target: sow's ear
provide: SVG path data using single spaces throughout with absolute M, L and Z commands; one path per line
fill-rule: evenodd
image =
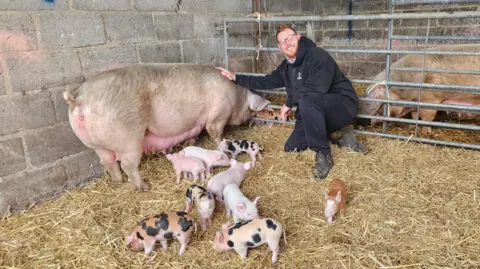
M 381 83 L 378 83 L 371 86 L 371 87 L 366 90 L 365 94 L 367 97 L 374 98 L 378 98 L 383 99 L 385 95 L 385 91 L 386 87 L 385 84 Z
M 257 94 L 254 93 L 249 90 L 247 90 L 247 101 L 251 110 L 256 111 L 260 111 L 264 109 L 270 102 Z

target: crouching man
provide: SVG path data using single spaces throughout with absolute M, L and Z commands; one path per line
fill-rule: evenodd
M 316 163 L 313 174 L 315 179 L 325 179 L 334 163 L 331 153 L 330 142 L 336 142 L 342 147 L 347 147 L 363 153 L 363 147 L 356 140 L 352 131 L 346 127 L 354 122 L 359 104 L 359 100 L 350 80 L 346 78 L 331 55 L 321 48 L 317 47 L 313 41 L 300 35 L 289 25 L 280 25 L 277 30 L 277 40 L 279 48 L 286 58 L 275 71 L 263 77 L 253 76 L 237 75 L 223 68 L 218 67 L 222 74 L 239 85 L 253 89 L 268 89 L 285 87 L 287 92 L 287 98 L 281 110 L 281 116 L 284 123 L 293 106 L 298 106 L 295 115 L 296 121 L 294 129 L 284 146 L 286 152 L 299 152 L 309 149 L 316 152 Z M 341 131 L 342 137 L 337 141 L 332 140 L 332 134 L 337 131 Z

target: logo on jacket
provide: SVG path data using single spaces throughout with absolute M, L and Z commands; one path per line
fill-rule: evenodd
M 301 72 L 298 72 L 298 75 L 297 80 L 298 80 L 302 79 L 301 74 Z

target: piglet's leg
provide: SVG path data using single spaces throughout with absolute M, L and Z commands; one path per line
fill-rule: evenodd
M 167 249 L 168 243 L 167 245 L 167 240 L 165 239 L 161 239 L 160 242 L 162 246 L 163 249 Z
M 144 243 L 144 247 L 145 255 L 150 255 L 150 253 L 154 250 L 155 244 L 155 240 L 150 238 L 145 238 Z
M 185 172 L 183 172 L 183 177 L 186 178 L 188 178 L 188 172 L 183 171 Z
M 235 248 L 235 251 L 239 254 L 242 259 L 246 259 L 247 258 L 248 248 L 244 247 L 237 247 L 239 248 Z
M 252 162 L 252 167 L 254 167 L 256 163 L 256 153 L 254 152 L 250 152 L 250 154 L 249 154 L 251 158 Z
M 269 247 L 272 251 L 272 264 L 275 264 L 278 258 L 278 254 L 279 248 L 278 243 L 280 242 L 267 242 Z
M 228 220 L 231 216 L 231 212 L 229 208 L 227 206 L 226 211 L 226 219 Z
M 202 229 L 204 232 L 207 228 L 207 219 L 202 217 L 201 219 Z
M 205 175 L 205 171 L 201 171 L 200 174 L 202 181 L 202 183 L 205 183 L 205 178 L 206 180 Z
M 105 167 L 110 175 L 114 181 L 121 182 L 122 180 L 122 175 L 118 164 L 115 159 L 115 154 L 113 151 L 99 149 L 95 150 L 100 159 L 100 163 Z
M 260 151 L 256 154 L 258 155 L 258 159 L 261 160 L 263 159 L 263 157 Z
M 186 209 L 184 210 L 188 213 L 190 213 L 191 209 L 192 209 L 191 204 L 191 202 L 187 200 L 186 205 Z
M 193 180 L 195 184 L 197 182 L 199 177 L 198 174 L 199 173 L 193 173 L 192 171 L 193 176 Z
M 340 209 L 339 213 L 341 218 L 343 218 L 344 217 L 346 212 L 345 213 L 346 209 L 347 208 L 344 208 Z
M 176 182 L 178 184 L 180 184 L 180 182 L 182 171 L 181 170 L 177 170 L 176 173 L 176 179 L 177 177 Z
M 178 255 L 181 256 L 183 256 L 187 248 L 187 247 L 189 240 L 190 234 L 189 232 L 185 232 L 178 237 L 177 238 L 179 242 L 181 245 Z

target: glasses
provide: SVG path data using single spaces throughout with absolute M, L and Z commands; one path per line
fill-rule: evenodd
M 296 34 L 292 34 L 290 35 L 286 38 L 280 42 L 278 43 L 282 46 L 284 46 L 288 43 L 286 42 L 292 43 L 295 39 Z

